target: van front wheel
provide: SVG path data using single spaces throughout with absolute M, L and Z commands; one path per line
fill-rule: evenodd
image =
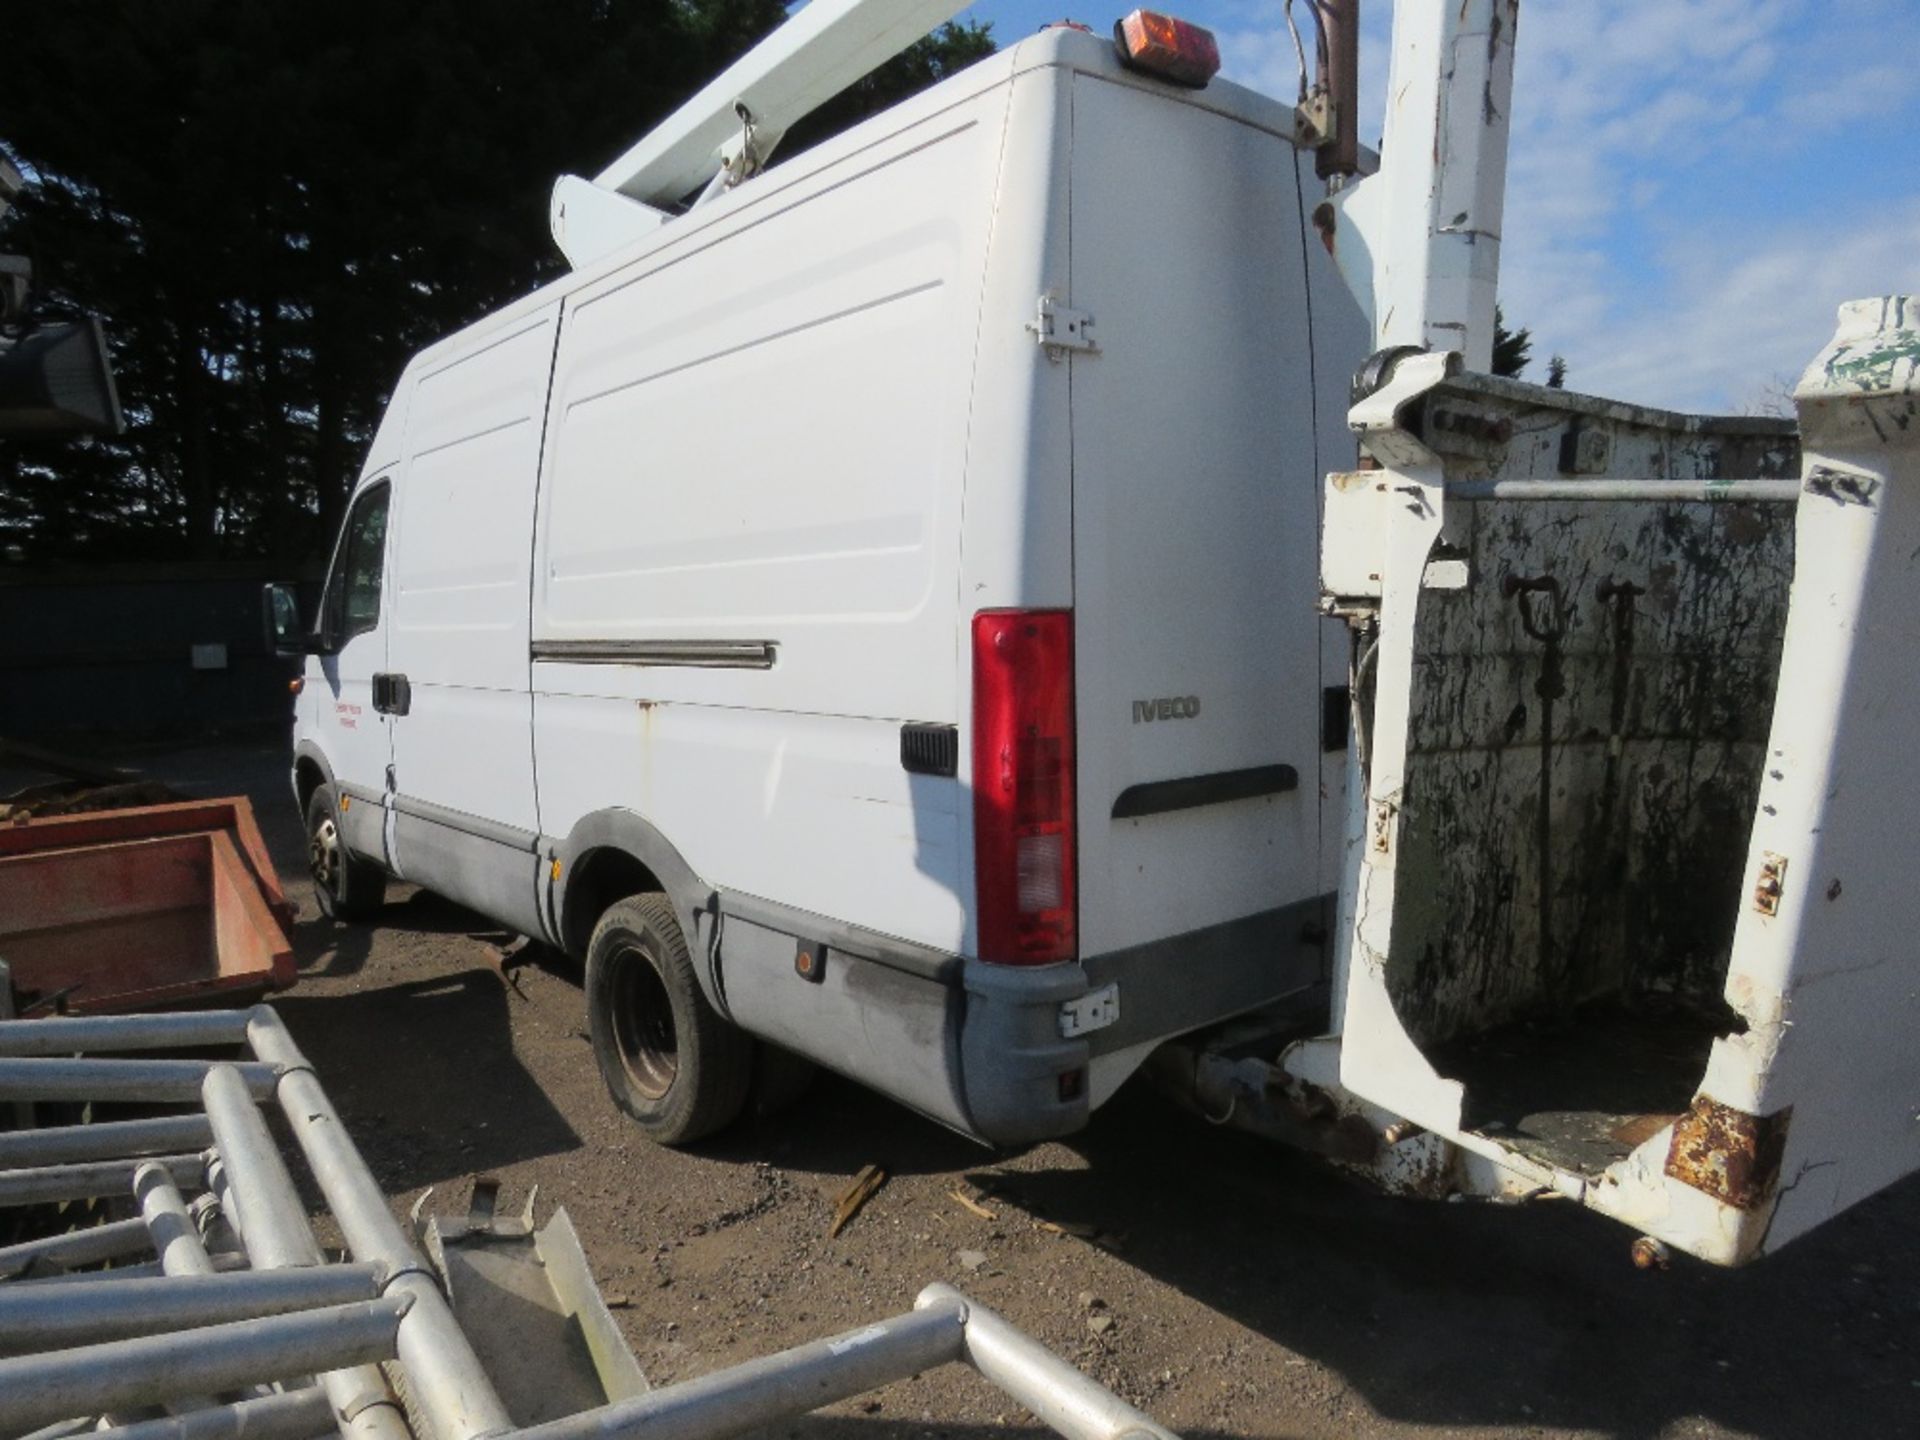
M 342 922 L 364 921 L 377 916 L 385 901 L 386 873 L 375 863 L 353 854 L 347 847 L 340 831 L 338 801 L 332 784 L 320 784 L 309 799 L 307 817 L 309 871 L 319 909 L 329 918 Z
M 749 1037 L 718 1015 L 701 991 L 681 928 L 665 895 L 642 894 L 617 902 L 604 913 L 589 942 L 585 971 L 588 1019 L 596 1060 L 613 1100 L 657 1143 L 683 1145 L 715 1133 L 733 1121 L 744 1107 L 753 1073 L 753 1050 Z

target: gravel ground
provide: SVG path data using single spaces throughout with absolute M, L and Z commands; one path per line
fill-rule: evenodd
M 659 1385 L 903 1310 L 926 1282 L 945 1279 L 995 1308 L 1187 1437 L 1617 1436 L 1674 1437 L 1920 1436 L 1920 1184 L 1909 1180 L 1757 1267 L 1729 1274 L 1679 1259 L 1666 1274 L 1635 1272 L 1622 1228 L 1561 1204 L 1518 1209 L 1389 1200 L 1351 1185 L 1304 1157 L 1202 1125 L 1131 1085 L 1079 1136 L 1013 1156 L 986 1151 L 835 1077 L 822 1077 L 793 1113 L 750 1123 L 688 1153 L 644 1141 L 604 1094 L 586 1037 L 579 976 L 558 960 L 499 974 L 489 923 L 431 895 L 396 886 L 377 928 L 338 927 L 317 918 L 306 877 L 279 740 L 224 745 L 142 760 L 149 774 L 206 793 L 250 792 L 301 919 L 295 938 L 304 979 L 278 1003 L 401 1210 L 430 1185 L 447 1209 L 464 1208 L 469 1175 L 501 1175 L 510 1204 L 537 1182 L 542 1210 L 565 1204 L 640 1363 Z M 880 1440 L 1044 1431 L 978 1378 L 951 1367 L 824 1412 L 787 1433 Z M 835 1194 L 868 1162 L 892 1177 L 839 1238 L 827 1238 Z

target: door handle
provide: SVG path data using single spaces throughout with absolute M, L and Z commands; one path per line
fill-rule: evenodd
M 405 717 L 410 711 L 411 695 L 410 680 L 403 674 L 377 671 L 372 678 L 372 701 L 375 712 Z

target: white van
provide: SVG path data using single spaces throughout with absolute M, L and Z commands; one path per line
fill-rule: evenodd
M 1323 998 L 1344 801 L 1346 641 L 1316 618 L 1319 476 L 1352 462 L 1346 390 L 1369 333 L 1304 213 L 1312 154 L 1295 150 L 1292 108 L 1223 81 L 1189 91 L 1123 69 L 1103 40 L 1060 28 L 1029 39 L 424 351 L 404 371 L 368 456 L 332 563 L 296 715 L 294 775 L 323 906 L 342 918 L 373 918 L 387 875 L 422 884 L 584 959 L 593 1042 L 613 1095 L 659 1141 L 686 1142 L 724 1126 L 742 1109 L 759 1053 L 797 1052 L 986 1142 L 1011 1145 L 1072 1132 L 1163 1039 L 1289 998 Z

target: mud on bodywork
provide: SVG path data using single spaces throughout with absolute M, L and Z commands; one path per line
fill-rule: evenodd
M 1793 507 L 1723 500 L 1471 500 L 1451 497 L 1418 600 L 1413 641 L 1404 793 L 1396 798 L 1399 871 L 1385 981 L 1408 1035 L 1423 1047 L 1611 996 L 1672 995 L 1719 1013 L 1748 833 L 1758 795 L 1794 564 Z M 1792 476 L 1801 460 L 1792 427 L 1777 422 L 1686 416 L 1486 377 L 1453 375 L 1432 388 L 1408 418 L 1421 441 L 1444 459 L 1449 482 L 1582 479 L 1599 472 L 1704 482 Z M 1460 580 L 1435 584 L 1442 563 Z
M 1360 735 L 1338 964 L 1339 1033 L 1285 1052 L 1289 1072 L 1335 1088 L 1386 1137 L 1377 1109 L 1407 1117 L 1459 1152 L 1454 1178 L 1467 1195 L 1568 1198 L 1672 1247 L 1727 1266 L 1773 1251 L 1920 1166 L 1914 1034 L 1920 893 L 1910 880 L 1911 758 L 1920 744 L 1910 665 L 1920 625 L 1920 359 L 1911 301 L 1898 297 L 1843 306 L 1837 335 L 1795 389 L 1799 426 L 1673 416 L 1456 373 L 1418 354 L 1357 400 L 1351 418 L 1377 468 L 1366 491 L 1330 487 L 1322 604 L 1355 628 L 1358 664 L 1372 664 Z
M 1424 593 L 1417 632 L 1401 866 L 1388 979 L 1401 1018 L 1418 1041 L 1427 1044 L 1608 995 L 1651 992 L 1715 1002 L 1724 979 L 1748 832 L 1761 777 L 1792 566 L 1792 514 L 1787 507 L 1712 504 L 1490 501 L 1467 507 L 1455 544 L 1473 579 L 1463 591 Z

